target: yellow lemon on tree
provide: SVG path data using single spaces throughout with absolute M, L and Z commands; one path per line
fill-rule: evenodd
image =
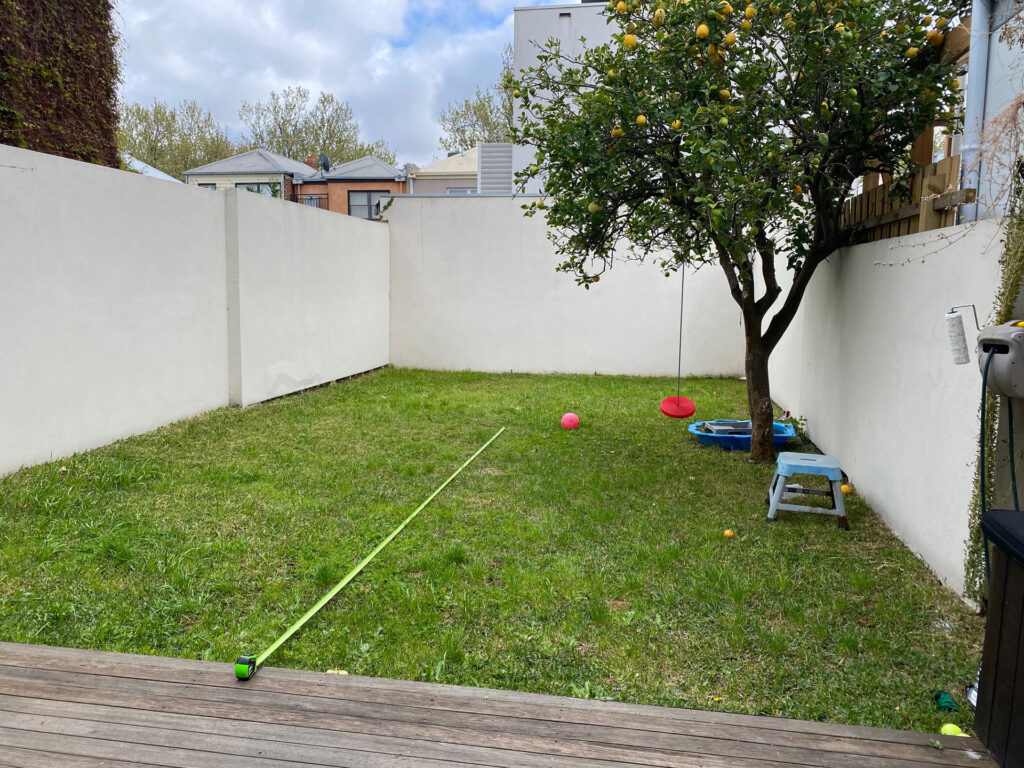
M 621 0 L 616 4 L 616 11 L 620 14 L 624 14 L 628 12 L 628 8 L 627 3 Z
M 929 30 L 926 36 L 929 43 L 935 47 L 940 47 L 944 41 L 944 34 L 934 29 L 933 30 Z
M 592 214 L 596 213 L 600 209 L 600 205 L 597 202 L 591 201 L 588 206 L 588 211 Z
M 638 126 L 644 126 L 647 124 L 647 120 L 646 116 L 642 114 L 636 117 L 636 122 Z
M 655 12 L 653 16 L 652 23 L 656 26 L 661 26 L 665 23 L 666 15 L 666 11 L 662 8 L 658 8 Z
M 697 39 L 702 40 L 707 39 L 710 33 L 709 27 L 705 24 L 699 24 L 696 30 L 696 35 Z
M 750 31 L 752 28 L 752 24 L 749 20 L 745 20 L 741 22 L 741 28 L 745 31 Z
M 634 50 L 637 46 L 637 41 L 636 37 L 632 34 L 626 34 L 623 38 L 622 43 L 623 47 L 629 50 Z
M 725 36 L 724 41 L 727 46 L 734 45 L 737 41 L 737 36 L 734 32 L 730 32 Z
M 719 98 L 723 101 L 727 101 L 731 98 L 731 94 L 730 90 L 726 89 L 719 89 L 718 94 Z
M 945 17 L 939 17 L 935 22 L 937 29 L 943 29 L 948 23 L 948 19 Z
M 757 13 L 757 9 L 752 5 L 748 5 L 745 10 L 744 13 L 746 19 L 750 20 L 754 19 Z
M 731 5 L 727 0 L 723 0 L 719 5 L 719 13 L 720 13 L 726 16 L 730 15 L 735 11 Z
M 681 120 L 677 119 L 671 123 L 671 126 L 673 130 L 680 130 L 682 126 L 682 124 Z
M 921 23 L 922 26 L 929 26 L 932 24 L 932 20 L 933 20 L 931 16 L 926 16 L 922 18 Z
M 918 54 L 920 50 L 916 47 L 909 47 L 904 53 L 904 57 L 910 59 L 915 58 Z
M 796 184 L 793 189 L 794 193 L 794 194 L 799 195 L 798 196 L 803 194 L 803 189 L 801 185 L 800 184 Z
M 615 138 L 621 137 L 625 132 L 621 126 L 617 125 L 612 129 L 611 134 L 612 137 Z

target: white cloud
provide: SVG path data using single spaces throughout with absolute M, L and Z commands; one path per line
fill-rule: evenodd
M 493 82 L 499 73 L 501 49 L 512 39 L 512 10 L 516 0 L 478 0 L 454 3 L 437 0 L 370 0 L 338 2 L 323 0 L 292 0 L 285 2 L 226 0 L 180 0 L 172 4 L 146 0 L 119 0 L 117 9 L 125 42 L 123 100 L 150 103 L 155 99 L 175 104 L 186 98 L 196 99 L 236 136 L 243 131 L 237 115 L 241 102 L 265 99 L 270 92 L 293 84 L 330 92 L 351 104 L 366 140 L 384 138 L 404 162 L 426 163 L 439 154 L 437 116 L 445 105 Z

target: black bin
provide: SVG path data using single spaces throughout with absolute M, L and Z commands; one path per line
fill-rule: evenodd
M 1005 768 L 1024 768 L 1024 632 L 1024 513 L 1011 510 L 988 510 L 980 522 L 991 543 L 990 583 L 988 609 L 981 675 L 975 719 L 975 729 L 980 740 L 989 748 L 999 765 Z

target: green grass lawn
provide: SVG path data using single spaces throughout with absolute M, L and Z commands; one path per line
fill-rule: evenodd
M 658 401 L 676 390 L 674 380 L 623 377 L 495 375 L 388 370 L 243 410 L 225 409 L 68 459 L 21 471 L 0 481 L 0 639 L 226 661 L 269 644 L 501 426 L 509 428 L 331 603 L 267 663 L 282 666 L 533 691 L 933 731 L 946 721 L 971 725 L 962 690 L 980 656 L 982 623 L 915 558 L 856 496 L 847 497 L 852 531 L 842 532 L 831 518 L 783 513 L 773 525 L 764 521 L 771 467 L 752 465 L 746 455 L 698 447 L 681 423 L 659 415 Z M 690 379 L 683 384 L 702 418 L 740 417 L 745 411 L 745 385 L 736 380 Z M 948 689 L 962 706 L 958 716 L 936 713 L 931 690 Z M 581 430 L 563 431 L 558 418 L 569 409 L 581 414 Z

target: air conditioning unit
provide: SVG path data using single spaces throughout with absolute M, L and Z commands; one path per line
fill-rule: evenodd
M 479 194 L 510 195 L 514 194 L 513 143 L 483 143 L 478 146 L 477 190 Z

